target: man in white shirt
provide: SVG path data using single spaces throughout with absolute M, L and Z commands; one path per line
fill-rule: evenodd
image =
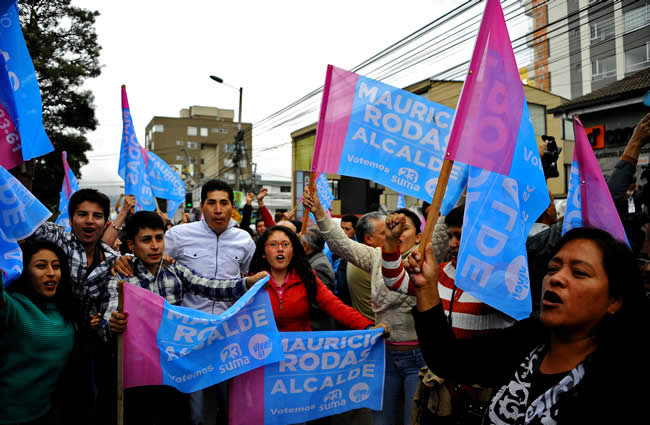
M 220 180 L 210 180 L 202 186 L 200 206 L 203 218 L 199 221 L 175 226 L 165 233 L 165 253 L 183 265 L 206 277 L 221 279 L 235 279 L 247 273 L 250 262 L 255 251 L 255 245 L 248 232 L 236 227 L 237 223 L 231 218 L 234 199 L 232 187 Z M 181 305 L 216 315 L 221 313 L 229 307 L 230 303 L 216 302 L 188 293 L 184 298 Z M 218 424 L 228 424 L 227 382 L 216 385 L 218 401 L 218 412 L 206 419 L 205 423 L 213 425 L 218 418 Z M 202 425 L 204 417 L 204 396 L 211 388 L 191 394 L 190 403 L 192 415 L 192 425 Z

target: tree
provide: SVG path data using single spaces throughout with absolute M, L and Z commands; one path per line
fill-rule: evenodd
M 85 136 L 87 131 L 96 129 L 97 123 L 95 116 L 92 92 L 80 88 L 86 79 L 100 76 L 99 56 L 100 49 L 94 27 L 98 12 L 71 6 L 71 0 L 22 0 L 18 3 L 22 29 L 36 72 L 40 87 L 43 105 L 43 120 L 45 129 L 56 150 L 35 160 L 35 171 L 31 190 L 38 199 L 52 211 L 56 211 L 63 177 L 60 153 L 64 150 L 68 152 L 68 161 L 73 172 L 80 178 L 80 168 L 88 162 L 85 152 L 92 149 Z

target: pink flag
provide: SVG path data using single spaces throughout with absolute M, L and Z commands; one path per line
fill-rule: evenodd
M 162 320 L 164 309 L 164 299 L 149 291 L 130 284 L 124 284 L 124 311 L 130 313 L 128 330 L 124 333 L 123 358 L 123 388 L 151 385 L 163 385 L 163 375 L 160 363 L 160 350 L 157 344 L 157 334 Z
M 447 151 L 446 158 L 509 176 L 514 150 L 518 139 L 521 120 L 530 118 L 522 115 L 525 102 L 524 93 L 501 6 L 498 0 L 487 0 L 486 6 L 467 77 L 464 84 L 454 119 Z
M 8 170 L 20 165 L 23 161 L 19 132 L 2 103 L 0 103 L 0 165 Z
M 578 118 L 574 118 L 575 146 L 571 174 L 566 214 L 563 229 L 564 233 L 576 227 L 595 227 L 606 231 L 619 241 L 627 241 L 626 234 L 597 160 L 589 142 L 583 125 Z

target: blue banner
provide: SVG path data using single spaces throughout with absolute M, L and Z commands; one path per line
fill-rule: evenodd
M 280 335 L 276 326 L 268 293 L 263 289 L 268 277 L 252 288 L 230 308 L 218 317 L 194 309 L 171 305 L 165 301 L 163 316 L 157 336 L 157 344 L 160 350 L 160 361 L 164 385 L 171 385 L 183 392 L 189 393 L 215 384 L 267 364 L 280 361 L 284 358 L 281 347 Z
M 525 243 L 529 232 L 535 221 L 549 205 L 550 199 L 527 106 L 525 102 L 511 169 L 510 177 L 471 166 L 467 190 L 462 239 L 457 262 L 456 285 L 483 302 L 518 320 L 528 317 L 532 308 L 528 267 Z
M 447 145 L 454 113 L 453 109 L 427 100 L 420 96 L 359 75 L 357 82 L 352 112 L 338 170 L 339 174 L 361 177 L 384 185 L 405 195 L 431 202 L 439 176 Z M 441 209 L 443 216 L 451 210 L 462 193 L 467 182 L 468 167 L 460 163 L 454 163 Z
M 135 195 L 136 202 L 135 211 L 145 210 L 153 212 L 156 208 L 153 192 L 150 184 L 143 150 L 139 144 L 134 129 L 127 98 L 125 86 L 122 86 L 122 107 L 123 129 L 122 140 L 118 170 L 118 174 L 125 181 L 125 195 Z
M 266 366 L 264 374 L 264 423 L 271 425 L 291 424 L 304 422 L 364 407 L 379 411 L 382 410 L 384 380 L 385 346 L 382 336 L 382 328 L 364 331 L 310 332 L 282 333 L 282 345 L 285 357 L 283 361 Z
M 13 175 L 0 166 L 0 268 L 5 276 L 6 285 L 19 276 L 22 269 L 22 254 L 16 242 L 29 236 L 52 215 Z
M 149 180 L 154 196 L 168 200 L 167 205 L 167 213 L 171 218 L 178 208 L 185 199 L 185 184 L 180 176 L 163 160 L 151 151 L 147 151 L 148 161 L 147 168 Z
M 1 228 L 0 230 L 0 272 L 2 275 L 2 280 L 5 286 L 12 282 L 21 275 L 23 266 L 22 252 L 17 242 L 8 240 Z
M 49 153 L 54 149 L 43 127 L 42 114 L 42 104 L 40 90 L 31 58 L 25 42 L 19 20 L 17 4 L 13 2 L 0 17 L 0 54 L 6 63 L 6 69 L 0 69 L 0 73 L 7 72 L 12 93 L 7 93 L 5 84 L 0 84 L 0 99 L 8 110 L 9 98 L 13 97 L 14 112 L 15 116 L 12 120 L 18 128 L 22 145 L 22 156 L 25 161 Z

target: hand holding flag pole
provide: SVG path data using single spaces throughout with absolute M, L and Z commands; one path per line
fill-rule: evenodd
M 418 249 L 420 256 L 420 265 L 421 267 L 425 257 L 425 251 L 426 247 L 431 241 L 434 228 L 437 221 L 441 206 L 444 197 L 454 161 L 450 159 L 445 159 L 442 165 L 439 178 L 436 187 L 426 220 L 426 224 Z
M 305 234 L 307 230 L 309 219 L 309 210 L 305 208 L 304 211 L 302 223 L 302 227 L 299 236 L 301 236 Z M 309 185 L 308 189 L 311 196 L 313 196 L 315 192 L 316 172 L 312 170 L 310 173 L 310 178 Z M 297 209 L 297 204 L 296 207 Z

